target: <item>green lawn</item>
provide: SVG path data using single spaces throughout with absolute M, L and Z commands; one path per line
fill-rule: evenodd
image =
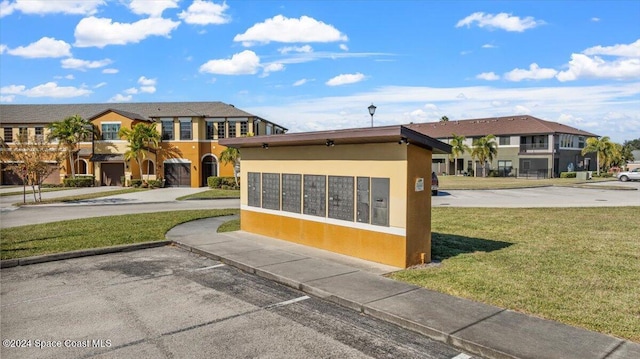
M 240 191 L 238 190 L 209 189 L 208 190 L 189 195 L 177 198 L 177 200 L 196 200 L 200 199 L 205 200 L 210 199 L 233 198 L 240 198 Z
M 597 182 L 611 182 L 611 186 L 616 184 L 615 178 L 594 178 L 588 181 L 575 179 L 553 178 L 555 179 L 529 179 L 506 177 L 488 177 L 484 178 L 480 177 L 452 176 L 439 176 L 439 186 L 441 190 L 464 189 L 473 189 L 477 190 L 486 189 L 497 189 L 520 188 L 532 187 L 555 186 L 577 186 Z
M 477 208 L 433 208 L 432 213 L 432 257 L 442 263 L 438 266 L 405 270 L 392 274 L 393 278 L 445 293 L 495 305 L 640 342 L 640 219 L 640 207 L 608 208 L 481 209 Z
M 84 249 L 104 247 L 126 244 L 164 240 L 167 231 L 178 224 L 202 218 L 228 215 L 240 213 L 236 208 L 226 210 L 194 210 L 133 214 L 72 220 L 42 224 L 0 229 L 0 260 L 63 252 Z

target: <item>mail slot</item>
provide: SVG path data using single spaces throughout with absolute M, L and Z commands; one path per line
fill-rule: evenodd
M 389 178 L 372 178 L 371 181 L 372 213 L 372 218 L 371 223 L 376 225 L 385 226 L 389 226 Z
M 357 207 L 356 209 L 357 213 L 356 217 L 357 222 L 364 223 L 369 223 L 370 219 L 370 177 L 357 177 Z

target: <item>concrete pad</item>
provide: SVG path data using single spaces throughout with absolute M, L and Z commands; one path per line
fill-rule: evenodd
M 629 342 L 625 342 L 612 353 L 607 359 L 621 359 L 636 358 L 640 358 L 640 343 Z
M 224 262 L 228 262 L 233 265 L 247 272 L 254 272 L 254 268 L 262 267 L 268 265 L 291 262 L 307 258 L 306 257 L 278 250 L 263 249 L 263 250 L 235 253 L 225 255 Z
M 193 221 L 173 227 L 166 233 L 165 237 L 169 240 L 181 242 L 187 244 L 192 244 L 207 243 L 212 241 L 221 240 L 218 238 L 217 228 L 223 223 L 238 218 L 238 214 L 231 216 L 227 216 L 207 218 Z M 230 240 L 227 238 L 223 240 Z
M 365 306 L 364 312 L 378 318 L 421 333 L 440 341 L 446 341 L 448 335 L 479 321 L 496 314 L 504 309 L 448 295 L 425 289 L 419 289 L 370 303 Z
M 310 281 L 302 284 L 302 289 L 307 292 L 313 295 L 315 290 L 320 290 L 320 293 L 331 293 L 332 295 L 327 299 L 348 307 L 361 311 L 363 305 L 374 301 L 379 300 L 403 293 L 418 289 L 419 287 L 392 280 L 390 279 L 359 271 L 352 273 L 341 275 Z
M 331 262 L 313 258 L 308 258 L 300 260 L 264 266 L 255 269 L 256 274 L 271 280 L 300 289 L 300 284 L 310 281 L 350 273 L 356 272 L 357 270 L 349 267 Z
M 453 345 L 487 356 L 496 357 L 512 357 L 524 359 L 554 358 L 573 359 L 602 359 L 622 342 L 619 339 L 583 329 L 573 327 L 553 321 L 538 318 L 507 310 L 453 334 L 450 338 Z

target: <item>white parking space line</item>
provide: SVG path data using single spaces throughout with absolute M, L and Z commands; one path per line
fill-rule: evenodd
M 264 307 L 264 309 L 268 309 L 275 308 L 291 304 L 302 301 L 308 299 L 310 299 L 310 297 L 305 295 L 306 296 L 304 296 L 289 300 L 274 304 Z
M 453 359 L 471 359 L 472 357 L 466 354 L 462 353 L 452 358 Z
M 191 271 L 202 271 L 210 269 L 213 269 L 221 267 L 226 266 L 225 264 L 221 263 L 216 265 L 205 267 L 194 269 Z

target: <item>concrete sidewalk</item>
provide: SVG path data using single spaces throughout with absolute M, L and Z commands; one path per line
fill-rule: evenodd
M 547 320 L 537 318 L 501 308 L 447 295 L 386 278 L 381 275 L 400 269 L 287 242 L 243 232 L 216 233 L 217 227 L 231 217 L 219 217 L 199 220 L 175 227 L 167 233 L 167 239 L 188 250 L 215 259 L 244 270 L 381 319 L 388 321 L 475 354 L 489 358 L 520 358 L 607 359 L 640 358 L 640 344 Z

